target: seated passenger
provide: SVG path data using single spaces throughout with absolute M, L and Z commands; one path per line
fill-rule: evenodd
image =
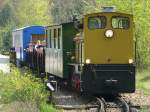
M 35 46 L 35 50 L 36 50 L 40 47 L 42 46 L 41 42 L 42 41 L 38 40 Z
M 80 33 L 77 33 L 74 39 L 73 40 L 78 43 L 83 42 L 83 31 L 84 30 L 80 29 Z

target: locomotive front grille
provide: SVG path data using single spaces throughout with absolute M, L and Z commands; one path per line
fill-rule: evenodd
M 83 83 L 82 84 L 83 91 L 87 91 L 93 94 L 109 94 L 126 93 L 131 93 L 135 91 L 135 69 L 134 65 L 86 65 L 83 70 L 82 79 Z

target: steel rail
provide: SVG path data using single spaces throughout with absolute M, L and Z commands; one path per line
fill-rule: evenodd
M 118 96 L 115 100 L 118 105 L 120 106 L 121 104 L 122 112 L 130 112 L 130 108 L 128 104 L 123 98 L 119 97 Z

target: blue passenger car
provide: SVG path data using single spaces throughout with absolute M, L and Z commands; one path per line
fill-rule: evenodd
M 45 31 L 43 26 L 28 26 L 26 27 L 25 27 L 14 30 L 12 34 L 13 38 L 13 47 L 15 48 L 16 54 L 17 63 L 24 62 L 26 61 L 26 52 L 25 48 L 26 50 L 29 46 L 29 43 L 35 44 L 37 40 L 41 40 L 41 41 L 45 40 Z

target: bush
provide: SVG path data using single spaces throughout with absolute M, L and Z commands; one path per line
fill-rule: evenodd
M 141 71 L 138 71 L 136 78 L 136 84 L 137 88 L 144 91 L 145 93 L 150 94 L 150 85 L 149 87 L 150 83 L 150 70 L 145 70 Z
M 13 69 L 11 73 L 8 75 L 1 73 L 0 74 L 1 79 L 0 80 L 0 89 L 1 93 L 2 101 L 6 103 L 16 100 L 17 101 L 27 101 L 36 102 L 38 103 L 42 101 L 46 98 L 46 91 L 44 90 L 44 86 L 40 81 L 40 80 L 35 78 L 29 73 L 25 73 L 21 74 L 21 72 L 19 70 L 15 69 Z
M 11 105 L 16 104 L 12 102 L 18 102 L 19 102 L 23 104 L 32 104 L 34 105 L 33 108 L 37 107 L 39 111 L 40 109 L 41 111 L 42 112 L 54 112 L 55 110 L 53 107 L 45 103 L 48 97 L 48 93 L 45 89 L 44 85 L 41 81 L 41 80 L 36 78 L 33 76 L 32 76 L 30 72 L 26 72 L 22 70 L 21 72 L 17 69 L 13 68 L 10 74 L 5 74 L 1 72 L 0 75 L 0 103 L 3 104 L 7 104 L 9 107 L 10 103 Z M 25 105 L 25 107 L 28 107 L 28 105 Z M 19 109 L 22 107 L 18 106 Z M 17 106 L 13 107 L 16 108 Z M 50 110 L 52 111 L 47 111 Z M 20 103 L 16 103 L 18 104 Z M 24 112 L 23 110 L 22 112 Z

